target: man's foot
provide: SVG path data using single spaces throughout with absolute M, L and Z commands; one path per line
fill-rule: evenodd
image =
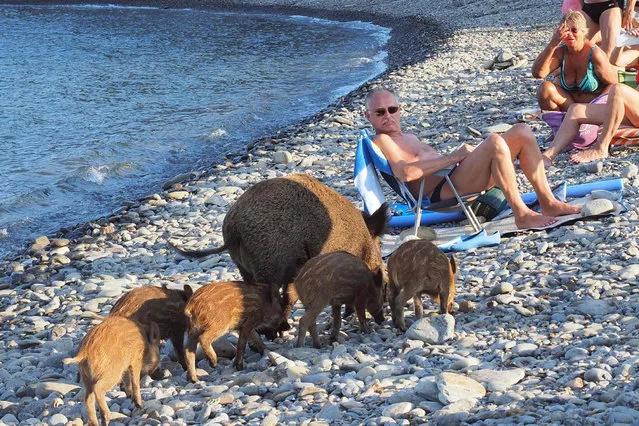
M 607 149 L 598 148 L 594 147 L 587 150 L 582 151 L 571 155 L 570 159 L 575 163 L 585 163 L 601 159 L 604 159 L 608 157 L 608 153 Z
M 525 213 L 515 217 L 515 222 L 516 226 L 520 229 L 535 228 L 543 228 L 552 225 L 558 220 L 554 217 L 543 215 L 529 209 Z
M 546 170 L 552 166 L 553 166 L 553 161 L 547 155 L 542 153 L 542 158 L 544 166 L 544 167 Z
M 574 214 L 578 214 L 581 212 L 581 208 L 579 206 L 575 206 L 562 202 L 558 200 L 554 199 L 550 203 L 549 205 L 543 206 L 541 210 L 544 215 L 555 217 Z

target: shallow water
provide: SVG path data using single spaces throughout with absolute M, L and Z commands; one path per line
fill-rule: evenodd
M 248 142 L 315 113 L 384 69 L 384 47 L 390 33 L 387 29 L 361 22 L 341 23 L 304 17 L 114 6 L 0 6 L 0 171 L 0 259 L 14 253 L 36 236 L 113 212 L 125 201 L 159 190 L 163 181 L 177 174 L 194 169 L 202 157 L 214 161 L 229 152 L 241 151 Z

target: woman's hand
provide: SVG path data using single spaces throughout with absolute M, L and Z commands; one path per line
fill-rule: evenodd
M 639 37 L 639 28 L 633 28 L 627 31 L 627 32 L 630 36 Z
M 569 30 L 567 28 L 565 24 L 563 24 L 553 30 L 553 35 L 550 42 L 551 45 L 557 47 L 563 40 Z
M 622 20 L 622 27 L 628 31 L 632 29 L 633 27 L 634 9 L 630 9 L 628 8 L 623 11 Z

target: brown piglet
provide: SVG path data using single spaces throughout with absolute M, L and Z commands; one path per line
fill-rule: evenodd
M 298 333 L 297 347 L 303 347 L 307 331 L 311 334 L 313 346 L 319 349 L 320 345 L 316 323 L 316 318 L 327 304 L 332 307 L 333 325 L 330 337 L 331 342 L 336 341 L 341 325 L 341 305 L 346 304 L 354 304 L 361 329 L 366 333 L 370 332 L 370 328 L 366 321 L 365 309 L 369 311 L 378 324 L 384 321 L 383 313 L 384 291 L 382 270 L 378 269 L 376 275 L 371 271 L 363 260 L 349 253 L 340 251 L 317 256 L 308 261 L 301 270 L 294 283 L 298 295 L 305 308 L 305 314 L 300 320 Z
M 393 322 L 396 327 L 403 331 L 407 329 L 404 318 L 404 306 L 411 297 L 414 301 L 415 311 L 415 318 L 420 319 L 423 315 L 422 294 L 427 294 L 440 304 L 440 313 L 452 313 L 453 301 L 456 293 L 455 284 L 456 264 L 453 255 L 449 259 L 446 254 L 431 242 L 424 240 L 412 240 L 402 244 L 391 256 L 388 262 L 388 277 L 389 281 L 388 290 Z
M 158 326 L 154 324 L 147 328 L 135 321 L 124 317 L 115 316 L 106 318 L 103 322 L 89 331 L 82 341 L 77 354 L 74 358 L 67 358 L 63 360 L 64 364 L 78 363 L 81 378 L 85 388 L 85 403 L 90 426 L 98 426 L 95 406 L 96 400 L 100 409 L 103 426 L 109 425 L 111 414 L 105 399 L 105 393 L 118 384 L 123 383 L 125 393 L 132 398 L 137 407 L 142 407 L 142 400 L 140 392 L 140 375 L 151 373 L 159 367 L 160 358 L 159 349 L 160 332 Z
M 199 288 L 190 299 L 185 309 L 185 314 L 187 318 L 188 336 L 185 352 L 188 376 L 191 381 L 196 382 L 197 378 L 195 370 L 195 353 L 199 342 L 212 366 L 217 366 L 217 356 L 211 344 L 229 331 L 239 330 L 237 351 L 234 363 L 238 371 L 244 368 L 243 357 L 247 342 L 262 355 L 265 346 L 255 329 L 259 326 L 274 327 L 281 321 L 283 309 L 281 300 L 275 292 L 272 286 L 260 283 L 250 284 L 238 281 L 212 283 Z
M 147 328 L 152 323 L 158 324 L 161 340 L 170 339 L 175 351 L 178 360 L 186 371 L 186 365 L 184 359 L 184 334 L 186 330 L 186 319 L 184 311 L 187 302 L 194 292 L 189 285 L 185 285 L 183 290 L 169 289 L 165 285 L 161 287 L 153 286 L 144 286 L 136 288 L 126 293 L 118 300 L 110 311 L 109 316 L 119 316 L 134 319 Z M 105 319 L 97 315 L 92 315 L 96 318 Z

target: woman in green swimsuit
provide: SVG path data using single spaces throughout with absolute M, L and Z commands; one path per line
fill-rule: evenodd
M 563 18 L 558 28 L 555 29 L 551 41 L 535 60 L 532 67 L 533 76 L 540 78 L 545 78 L 554 70 L 559 69 L 559 76 L 553 81 L 544 81 L 537 91 L 537 97 L 541 109 L 546 111 L 551 110 L 567 111 L 568 107 L 574 103 L 587 103 L 607 92 L 611 84 L 617 82 L 617 73 L 615 69 L 610 63 L 607 55 L 595 45 L 586 39 L 587 30 L 586 21 L 580 12 L 569 11 Z

